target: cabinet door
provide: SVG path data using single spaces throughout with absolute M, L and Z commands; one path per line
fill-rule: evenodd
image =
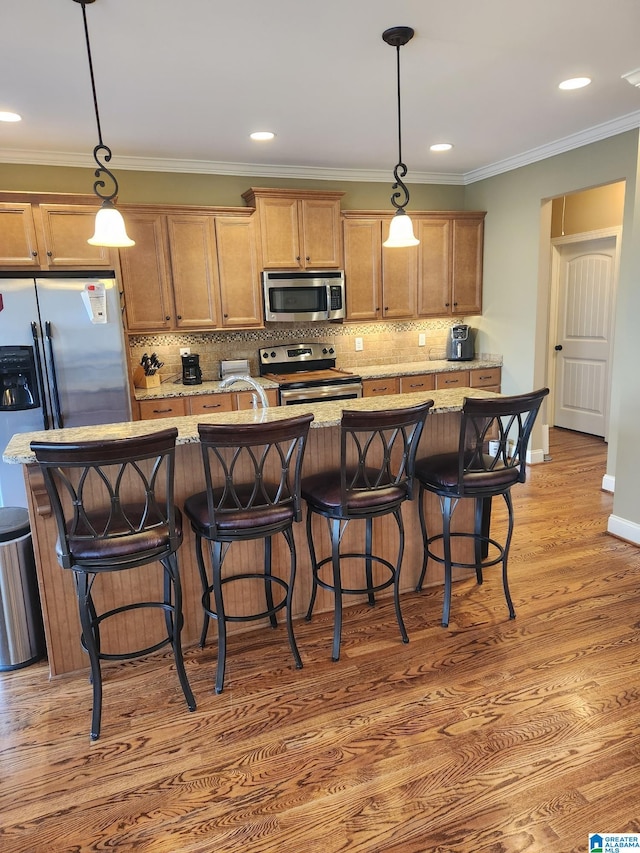
M 468 387 L 470 382 L 469 371 L 450 371 L 448 372 L 437 373 L 435 376 L 435 387 L 439 390 L 461 387 Z
M 416 316 L 417 300 L 417 289 L 418 255 L 416 246 L 397 248 L 386 248 L 382 245 L 382 273 L 383 315 L 384 319 L 408 318 Z M 386 220 L 382 223 L 383 237 L 385 241 L 388 235 L 390 220 Z
M 218 325 L 218 286 L 214 244 L 213 217 L 208 215 L 187 214 L 171 214 L 166 217 L 175 313 L 175 328 L 210 328 Z
M 235 400 L 235 406 L 236 410 L 249 410 L 254 408 L 253 403 L 255 398 L 257 397 L 256 392 L 248 390 L 234 392 Z M 265 389 L 266 394 L 269 406 L 278 406 L 278 392 L 274 389 Z M 260 402 L 258 398 L 256 407 L 260 408 Z
M 95 220 L 97 209 L 81 205 L 57 204 L 39 204 L 39 213 L 41 217 L 46 257 L 40 260 L 42 265 L 90 268 L 104 268 L 113 266 L 113 258 L 108 248 L 100 246 L 90 246 L 87 241 L 93 234 L 95 229 Z
M 426 391 L 430 391 L 435 389 L 435 378 L 434 374 L 421 374 L 400 377 L 400 393 L 414 393 Z
M 381 396 L 395 394 L 399 393 L 400 389 L 400 382 L 399 377 L 386 377 L 378 379 L 364 379 L 362 383 L 363 387 L 363 397 Z
M 501 383 L 501 367 L 485 369 L 474 369 L 470 371 L 470 387 L 475 388 L 486 388 L 492 390 L 499 390 Z
M 125 299 L 127 326 L 130 331 L 144 331 L 149 332 L 172 329 L 173 325 L 173 310 L 168 281 L 168 261 L 164 233 L 164 217 L 159 213 L 137 213 L 130 210 L 127 214 L 127 232 L 135 242 L 135 246 L 120 250 L 120 261 Z
M 380 317 L 381 301 L 381 220 L 363 218 L 361 219 L 344 219 L 344 230 L 345 281 L 346 293 L 346 320 L 365 321 L 375 320 Z
M 221 304 L 221 326 L 226 327 L 258 327 L 263 325 L 262 300 L 256 241 L 256 223 L 254 218 L 245 218 L 229 216 L 216 217 L 215 224 L 218 270 Z
M 298 200 L 293 198 L 272 197 L 274 198 L 259 198 L 256 203 L 260 219 L 262 258 L 262 264 L 265 269 L 296 268 L 302 267 L 298 225 Z
M 441 316 L 451 313 L 451 219 L 416 219 L 415 224 L 417 236 L 420 241 L 418 248 L 418 285 L 417 312 L 419 316 Z
M 301 246 L 303 253 L 301 260 L 301 265 L 312 269 L 339 268 L 342 264 L 342 254 L 340 220 L 340 205 L 339 200 L 318 199 L 301 199 L 299 203 L 301 234 Z
M 0 266 L 38 266 L 40 263 L 31 203 L 24 203 L 2 202 L 0 206 Z
M 452 313 L 459 314 L 480 314 L 482 309 L 482 273 L 484 217 L 479 217 L 464 219 L 454 219 L 453 224 L 452 255 Z
M 186 403 L 185 398 L 176 397 L 178 398 L 159 398 L 151 400 L 143 400 L 139 401 L 140 420 L 184 416 L 186 413 Z M 128 233 L 131 235 L 128 229 Z

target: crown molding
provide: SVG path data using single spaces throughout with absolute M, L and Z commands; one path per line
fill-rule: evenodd
M 348 169 L 306 166 L 267 165 L 211 161 L 113 156 L 113 169 L 124 170 L 259 177 L 307 179 L 332 181 L 389 183 L 392 175 L 390 170 Z M 466 185 L 516 169 L 600 140 L 640 127 L 640 111 L 637 111 L 495 163 L 464 173 L 411 172 L 409 184 Z M 15 164 L 95 168 L 95 162 L 89 153 L 0 149 L 0 162 Z
M 586 130 L 560 139 L 540 147 L 526 151 L 521 154 L 469 172 L 464 174 L 464 184 L 466 185 L 516 169 L 583 146 L 640 127 L 640 110 L 608 122 L 600 124 Z

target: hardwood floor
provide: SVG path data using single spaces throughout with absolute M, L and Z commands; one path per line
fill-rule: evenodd
M 225 693 L 214 694 L 215 643 L 186 650 L 186 666 L 198 703 L 197 712 L 188 713 L 168 655 L 106 667 L 102 736 L 95 744 L 89 741 L 91 690 L 84 675 L 68 675 L 49 682 L 45 663 L 0 676 L 0 849 L 3 853 L 117 850 L 162 853 L 205 851 L 264 853 L 498 853 L 587 851 L 588 832 L 640 832 L 640 549 L 605 534 L 612 498 L 600 489 L 607 449 L 601 440 L 552 429 L 551 462 L 530 468 L 528 483 L 513 490 L 516 519 L 509 580 L 518 618 L 509 621 L 498 573 L 490 573 L 480 588 L 472 577 L 454 584 L 450 628 L 440 628 L 442 592 L 438 587 L 403 596 L 403 612 L 411 643 L 401 644 L 390 598 L 370 609 L 360 604 L 345 611 L 341 661 L 330 661 L 332 620 L 327 613 L 295 624 L 305 669 L 294 670 L 283 625 L 230 638 Z

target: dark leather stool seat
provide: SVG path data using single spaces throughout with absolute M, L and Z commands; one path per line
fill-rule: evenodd
M 305 477 L 302 483 L 302 495 L 307 503 L 307 535 L 312 563 L 313 587 L 306 619 L 311 619 L 319 586 L 333 592 L 335 617 L 332 659 L 338 661 L 340 654 L 343 595 L 367 595 L 370 606 L 375 605 L 375 593 L 392 585 L 397 620 L 403 642 L 409 642 L 401 613 L 399 595 L 400 572 L 404 548 L 404 529 L 401 511 L 403 502 L 413 497 L 413 473 L 418 443 L 430 408 L 434 401 L 430 400 L 418 406 L 379 412 L 342 411 L 340 467 Z M 399 549 L 395 564 L 385 558 L 372 554 L 373 518 L 391 514 L 395 518 L 399 535 Z M 331 542 L 331 555 L 318 561 L 313 539 L 312 522 L 316 514 L 328 519 Z M 365 544 L 363 552 L 340 552 L 340 545 L 347 525 L 354 520 L 365 520 Z M 347 587 L 343 584 L 341 562 L 348 559 L 364 560 L 364 577 L 357 587 Z M 384 580 L 375 582 L 373 563 L 383 567 Z M 330 566 L 332 571 L 330 580 L 322 575 L 323 566 Z
M 210 619 L 216 619 L 218 630 L 218 657 L 215 690 L 219 694 L 223 690 L 226 660 L 226 622 L 254 621 L 268 618 L 272 627 L 277 627 L 277 613 L 284 608 L 289 642 L 296 668 L 303 666 L 293 632 L 291 607 L 296 571 L 296 553 L 292 530 L 293 523 L 301 519 L 300 481 L 302 464 L 309 427 L 314 415 L 305 414 L 297 417 L 256 424 L 228 425 L 198 424 L 205 477 L 206 489 L 187 498 L 183 507 L 196 537 L 196 555 L 202 582 L 204 619 L 200 645 L 204 647 Z M 263 609 L 247 614 L 231 614 L 226 611 L 224 588 L 237 581 L 260 580 L 264 587 L 265 605 Z M 262 567 L 244 566 L 242 572 L 223 576 L 223 563 L 231 543 L 264 538 L 264 562 Z M 272 537 L 281 532 L 290 550 L 289 571 L 286 579 L 272 573 Z M 211 568 L 211 580 L 204 561 L 203 540 L 208 543 Z M 274 599 L 274 586 L 281 590 L 282 598 Z
M 511 619 L 516 617 L 508 585 L 507 564 L 513 529 L 513 510 L 510 492 L 513 485 L 526 480 L 526 456 L 532 428 L 542 402 L 549 392 L 547 388 L 527 394 L 487 399 L 466 398 L 463 404 L 457 452 L 437 455 L 420 460 L 415 466 L 415 476 L 420 484 L 419 511 L 424 543 L 423 564 L 417 590 L 422 588 L 429 558 L 444 566 L 444 597 L 442 625 L 448 627 L 451 595 L 452 567 L 475 569 L 478 584 L 483 583 L 483 569 L 501 563 L 504 594 Z M 501 494 L 508 508 L 508 527 L 506 539 L 501 543 L 490 537 L 491 498 Z M 451 517 L 460 499 L 471 498 L 475 501 L 474 532 L 451 532 Z M 444 532 L 428 536 L 424 500 L 425 491 L 439 496 Z M 452 560 L 452 541 L 456 538 L 467 538 L 473 540 L 474 562 Z M 431 546 L 436 542 L 442 542 L 443 556 L 435 554 Z M 489 454 L 489 441 L 495 445 Z
M 146 655 L 167 645 L 172 645 L 177 674 L 189 709 L 194 710 L 196 705 L 184 667 L 180 637 L 183 624 L 181 587 L 177 555 L 182 539 L 182 515 L 173 503 L 176 428 L 142 436 L 107 441 L 63 442 L 32 442 L 31 447 L 41 468 L 58 529 L 57 556 L 61 567 L 73 570 L 79 607 L 83 647 L 89 656 L 93 688 L 92 739 L 100 737 L 102 696 L 100 660 L 126 660 Z M 134 602 L 97 614 L 92 594 L 95 579 L 99 575 L 131 570 L 158 561 L 164 570 L 163 601 Z M 154 608 L 163 612 L 166 633 L 163 639 L 145 648 L 123 653 L 108 653 L 101 648 L 100 626 L 108 618 L 139 608 Z

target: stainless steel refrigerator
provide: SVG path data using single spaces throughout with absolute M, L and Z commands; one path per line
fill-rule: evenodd
M 0 455 L 14 434 L 29 431 L 130 421 L 131 413 L 124 335 L 117 282 L 112 273 L 73 273 L 63 275 L 44 273 L 35 276 L 24 273 L 0 273 Z M 0 506 L 27 506 L 22 466 L 0 462 Z

